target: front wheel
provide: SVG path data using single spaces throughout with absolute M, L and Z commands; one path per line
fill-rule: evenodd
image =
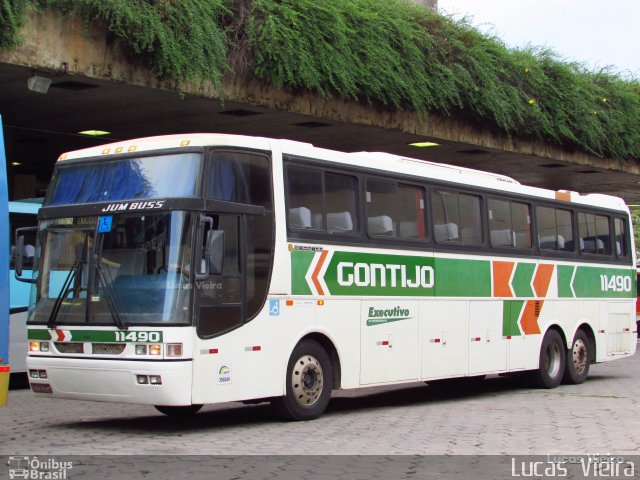
M 580 384 L 586 381 L 589 371 L 591 361 L 590 354 L 590 342 L 587 336 L 583 330 L 578 330 L 575 335 L 571 347 L 567 352 L 566 363 L 563 382 L 570 384 Z
M 293 351 L 289 360 L 286 375 L 286 395 L 272 400 L 277 413 L 282 417 L 288 420 L 298 421 L 315 419 L 324 412 L 330 399 L 333 381 L 333 374 L 329 357 L 325 350 L 316 342 L 311 340 L 305 340 L 298 344 Z
M 157 410 L 165 415 L 173 417 L 186 417 L 191 416 L 196 413 L 201 409 L 203 405 L 199 404 L 193 404 L 195 405 L 179 406 L 154 406 Z
M 539 368 L 531 373 L 531 377 L 534 385 L 540 388 L 552 389 L 558 386 L 561 382 L 563 378 L 565 367 L 565 347 L 564 342 L 560 334 L 555 330 L 548 330 L 543 339 L 540 352 L 539 361 Z

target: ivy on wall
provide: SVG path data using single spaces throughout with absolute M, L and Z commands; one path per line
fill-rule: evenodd
M 387 108 L 415 111 L 424 118 L 434 111 L 515 138 L 535 138 L 572 150 L 580 150 L 603 157 L 640 159 L 640 79 L 626 78 L 611 70 L 592 71 L 580 64 L 563 61 L 552 50 L 534 47 L 510 49 L 498 38 L 478 32 L 467 20 L 454 20 L 401 0 L 0 0 L 0 48 L 15 47 L 27 1 L 39 8 L 53 8 L 82 17 L 89 27 L 98 21 L 152 66 L 158 75 L 177 80 L 181 87 L 209 80 L 219 87 L 224 74 L 235 72 L 252 75 L 279 88 L 313 92 L 328 98 L 342 98 Z
M 27 2 L 17 0 L 0 0 L 0 48 L 12 48 L 18 45 L 19 41 L 19 30 L 22 25 L 25 12 L 27 8 Z
M 224 16 L 230 13 L 224 5 L 225 0 L 31 0 L 40 8 L 54 8 L 69 15 L 78 16 L 90 27 L 97 22 L 104 24 L 109 32 L 123 40 L 137 54 L 142 54 L 159 77 L 166 77 L 176 80 L 179 85 L 192 84 L 196 85 L 209 80 L 219 87 L 223 73 L 226 71 L 226 37 L 221 26 Z
M 631 157 L 640 158 L 640 81 L 622 79 L 619 75 L 607 71 L 591 72 L 580 64 L 563 62 L 551 50 L 538 48 L 510 49 L 499 39 L 479 32 L 465 20 L 455 21 L 410 3 L 390 0 L 278 0 L 254 0 L 250 36 L 256 57 L 255 75 L 275 85 L 314 90 L 325 96 L 336 96 L 421 112 L 436 112 L 455 115 L 477 125 L 517 137 L 537 138 L 571 149 L 581 149 L 593 154 L 621 159 Z

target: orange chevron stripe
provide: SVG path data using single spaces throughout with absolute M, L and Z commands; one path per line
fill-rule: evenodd
M 535 274 L 534 281 L 534 286 L 536 293 L 537 297 L 545 298 L 547 294 L 551 281 L 552 273 L 553 275 L 554 265 L 552 264 L 539 264 Z
M 492 266 L 493 270 L 493 297 L 513 297 L 513 293 L 509 284 L 512 272 L 515 266 L 515 262 L 506 262 L 494 261 Z
M 318 261 L 314 270 L 311 276 L 311 279 L 319 295 L 325 295 L 325 294 L 318 279 L 319 274 L 328 253 L 328 250 L 323 250 Z
M 526 302 L 526 303 L 520 322 L 522 330 L 525 335 L 532 334 L 540 334 L 541 332 L 538 323 L 538 315 L 536 315 L 536 300 L 530 300 Z M 539 311 L 541 311 L 544 301 L 539 301 Z

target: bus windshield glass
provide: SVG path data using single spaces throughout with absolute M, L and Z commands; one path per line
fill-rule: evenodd
M 29 314 L 29 323 L 44 324 L 51 326 L 90 323 L 100 325 L 132 325 L 166 323 L 175 324 L 188 324 L 190 320 L 193 276 L 191 270 L 192 223 L 190 214 L 175 211 L 166 213 L 109 216 L 109 229 L 97 227 L 98 217 L 67 218 L 41 222 L 37 263 L 39 268 L 36 274 L 39 282 L 38 296 Z
M 57 168 L 48 194 L 43 206 L 52 206 L 139 199 L 153 199 L 173 197 L 194 197 L 198 195 L 198 179 L 202 158 L 201 153 L 183 153 L 177 154 L 124 159 L 120 160 L 79 164 L 60 162 Z

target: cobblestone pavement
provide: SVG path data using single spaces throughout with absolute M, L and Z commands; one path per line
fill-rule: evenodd
M 477 385 L 461 388 L 419 384 L 336 393 L 325 415 L 311 422 L 286 423 L 275 419 L 268 406 L 231 403 L 207 406 L 198 414 L 185 420 L 165 417 L 149 406 L 86 402 L 36 398 L 27 390 L 10 390 L 8 404 L 0 409 L 0 461 L 16 455 L 73 460 L 74 469 L 64 478 L 75 479 L 163 478 L 260 479 L 264 478 L 322 480 L 461 478 L 511 478 L 512 455 L 620 455 L 634 459 L 637 471 L 640 467 L 640 352 L 633 357 L 593 366 L 587 383 L 576 386 L 562 386 L 553 390 L 537 390 L 518 379 L 494 376 Z M 464 455 L 468 457 L 427 457 L 423 455 Z M 569 478 L 586 478 L 579 473 Z
M 268 406 L 233 403 L 205 406 L 199 414 L 187 419 L 174 419 L 163 416 L 150 406 L 86 402 L 36 398 L 27 390 L 10 390 L 8 404 L 0 409 L 0 454 L 47 454 L 70 455 L 96 454 L 133 455 L 171 454 L 182 455 L 408 455 L 457 454 L 463 455 L 607 453 L 640 455 L 640 353 L 630 358 L 593 366 L 587 383 L 575 386 L 564 385 L 552 390 L 537 390 L 516 379 L 494 376 L 477 385 L 462 389 L 447 388 L 441 385 L 410 384 L 403 387 L 373 388 L 358 391 L 336 392 L 325 415 L 311 422 L 286 423 L 275 419 Z

